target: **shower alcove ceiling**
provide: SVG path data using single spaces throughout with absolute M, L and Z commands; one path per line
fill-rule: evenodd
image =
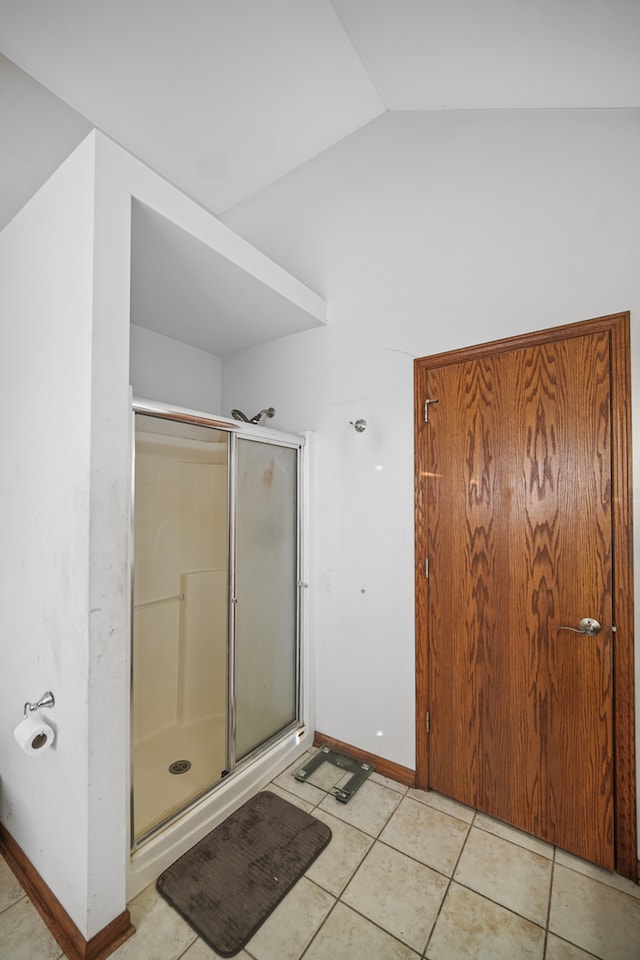
M 131 323 L 218 356 L 317 326 L 325 320 L 325 304 L 319 297 L 211 217 L 210 231 L 205 223 L 199 237 L 133 197 L 131 212 Z

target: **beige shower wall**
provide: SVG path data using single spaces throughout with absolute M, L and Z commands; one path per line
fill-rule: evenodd
M 135 745 L 173 726 L 191 724 L 226 712 L 227 670 L 227 454 L 226 437 L 219 443 L 202 443 L 139 433 L 136 438 L 134 548 L 133 728 Z

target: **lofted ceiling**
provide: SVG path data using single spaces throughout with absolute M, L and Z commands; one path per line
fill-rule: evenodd
M 220 215 L 388 110 L 640 107 L 640 0 L 417 0 L 171 0 L 0 0 L 0 85 L 0 228 L 94 125 L 214 213 Z

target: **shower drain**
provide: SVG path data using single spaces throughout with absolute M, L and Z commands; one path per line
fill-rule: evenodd
M 187 772 L 191 767 L 191 762 L 187 760 L 178 760 L 172 763 L 171 763 L 168 769 L 171 774 L 181 774 Z

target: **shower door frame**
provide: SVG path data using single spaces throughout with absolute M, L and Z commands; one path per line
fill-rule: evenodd
M 301 647 L 302 643 L 301 591 L 306 585 L 302 578 L 303 551 L 302 546 L 303 528 L 302 519 L 303 461 L 304 439 L 296 436 L 285 439 L 286 435 L 267 430 L 258 426 L 252 430 L 238 425 L 233 420 L 234 427 L 229 438 L 228 485 L 229 524 L 228 575 L 229 592 L 228 607 L 228 693 L 227 758 L 230 768 L 230 775 L 245 766 L 277 740 L 288 735 L 303 724 Z M 236 755 L 236 719 L 237 715 L 236 676 L 236 619 L 237 613 L 236 590 L 237 570 L 236 558 L 237 484 L 237 439 L 245 439 L 255 442 L 297 450 L 295 502 L 296 518 L 296 530 L 295 655 L 295 719 L 242 756 L 238 762 Z
M 263 754 L 298 731 L 305 732 L 305 711 L 303 673 L 303 590 L 307 585 L 304 579 L 304 535 L 306 460 L 306 442 L 305 437 L 180 407 L 134 397 L 131 403 L 131 442 L 130 609 L 130 718 L 129 831 L 131 852 L 135 853 L 178 819 L 244 770 Z M 133 707 L 133 654 L 134 568 L 135 546 L 134 530 L 135 512 L 135 426 L 137 414 L 214 429 L 227 433 L 228 464 L 227 469 L 228 565 L 227 628 L 227 693 L 226 716 L 228 773 L 210 784 L 207 788 L 136 839 L 134 818 Z M 234 602 L 236 575 L 236 470 L 238 438 L 297 450 L 295 491 L 296 529 L 295 654 L 295 719 L 237 760 L 235 748 L 236 722 L 236 607 Z

